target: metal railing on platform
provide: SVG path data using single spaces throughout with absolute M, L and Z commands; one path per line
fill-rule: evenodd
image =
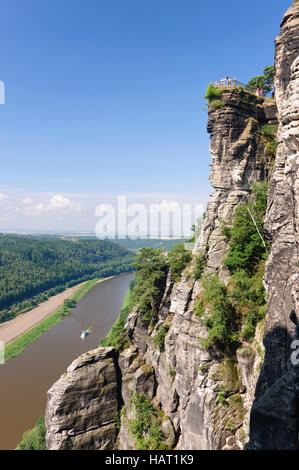
M 226 79 L 222 79 L 218 81 L 213 82 L 213 84 L 217 87 L 228 87 L 241 86 L 245 90 L 256 95 L 260 96 L 267 97 L 268 93 L 263 90 L 257 89 L 253 89 L 235 79 L 227 78 Z

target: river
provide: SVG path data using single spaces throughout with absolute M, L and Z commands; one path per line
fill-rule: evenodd
M 0 449 L 14 449 L 22 438 L 24 431 L 34 427 L 38 418 L 45 413 L 46 399 L 46 392 L 67 368 L 76 357 L 85 352 L 98 346 L 100 338 L 105 337 L 117 318 L 129 283 L 134 277 L 133 272 L 112 278 L 94 286 L 78 303 L 72 312 L 59 323 L 46 332 L 32 344 L 28 345 L 20 355 L 0 366 Z M 80 338 L 81 331 L 91 326 L 94 332 L 82 340 Z

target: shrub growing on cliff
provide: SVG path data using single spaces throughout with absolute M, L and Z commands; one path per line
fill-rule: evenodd
M 132 292 L 135 285 L 135 281 L 131 281 L 129 285 L 129 289 L 126 293 L 121 310 L 119 316 L 117 320 L 109 332 L 106 337 L 101 339 L 99 345 L 101 347 L 113 347 L 116 349 L 121 350 L 128 346 L 130 342 L 125 326 L 128 316 L 132 310 Z
M 213 107 L 217 109 L 221 108 L 225 106 L 225 104 L 222 100 L 216 99 L 218 100 L 213 100 L 211 103 Z
M 276 138 L 278 125 L 264 125 L 261 127 L 261 131 L 265 145 L 265 153 L 270 156 L 273 162 L 274 162 L 276 156 L 277 146 L 277 142 Z
M 46 434 L 46 430 L 45 421 L 42 415 L 38 420 L 36 426 L 31 430 L 26 431 L 23 436 L 22 440 L 17 446 L 16 450 L 46 450 L 46 442 L 45 438 Z
M 165 287 L 167 272 L 167 266 L 166 259 L 161 249 L 142 248 L 139 253 L 138 258 L 132 266 L 136 269 L 135 280 L 135 286 L 132 293 L 132 305 L 141 313 L 144 324 L 147 325 L 156 318 L 159 306 Z
M 267 137 L 275 138 L 277 131 L 278 127 L 277 123 L 276 125 L 270 125 L 266 124 L 262 126 L 261 129 L 262 134 Z
M 221 90 L 218 88 L 212 83 L 211 82 L 208 86 L 204 99 L 206 99 L 210 104 L 213 100 L 221 98 Z
M 171 277 L 173 281 L 178 281 L 181 277 L 182 272 L 190 262 L 192 258 L 192 255 L 190 251 L 186 249 L 182 243 L 179 243 L 172 248 L 169 252 L 167 256 L 167 263 L 171 269 Z
M 268 182 L 260 182 L 254 184 L 252 188 L 252 192 L 254 196 L 254 201 L 246 204 L 242 204 L 236 209 L 232 227 L 223 226 L 223 232 L 229 241 L 229 249 L 228 256 L 224 262 L 229 268 L 232 274 L 232 282 L 230 288 L 230 293 L 231 301 L 240 319 L 240 333 L 242 338 L 249 341 L 253 340 L 257 323 L 264 317 L 266 308 L 265 292 L 263 284 L 263 278 L 265 262 L 268 252 L 268 246 L 265 240 L 264 235 L 263 225 L 267 204 L 267 198 Z M 253 216 L 255 223 L 252 221 L 251 215 Z M 264 246 L 262 239 L 264 240 L 266 246 Z
M 252 275 L 248 275 L 248 272 L 244 270 L 239 270 L 234 273 L 232 277 L 232 284 L 231 297 L 236 309 L 242 320 L 241 336 L 247 341 L 251 341 L 253 340 L 257 323 L 264 318 L 266 310 L 265 290 L 263 284 L 263 278 L 265 265 L 265 261 L 261 260 L 259 264 L 256 266 L 255 271 Z
M 226 397 L 227 395 L 225 388 L 223 385 L 220 385 L 218 390 L 217 395 L 218 402 L 222 404 L 223 405 L 227 405 Z
M 277 144 L 275 140 L 273 140 L 267 144 L 265 148 L 265 150 L 266 154 L 270 155 L 273 164 L 275 159 L 277 150 Z
M 206 258 L 205 253 L 201 251 L 201 252 L 196 255 L 194 263 L 194 268 L 193 273 L 196 280 L 199 280 L 201 277 L 203 273 L 205 266 L 206 262 Z
M 130 342 L 127 332 L 124 327 L 126 323 L 127 318 L 131 311 L 130 306 L 126 306 L 121 309 L 120 314 L 117 320 L 106 337 L 100 340 L 99 347 L 112 347 L 118 350 L 121 350 L 129 346 Z
M 130 406 L 135 416 L 128 424 L 128 430 L 135 436 L 137 450 L 165 450 L 170 448 L 162 441 L 162 433 L 160 427 L 160 423 L 156 412 L 151 403 L 149 398 L 143 393 L 140 394 L 136 393 L 132 395 L 130 402 Z
M 201 339 L 201 343 L 206 347 L 214 345 L 224 350 L 233 350 L 237 347 L 238 341 L 238 329 L 236 319 L 236 313 L 229 299 L 226 287 L 220 280 L 217 274 L 213 275 L 205 275 L 202 280 L 204 291 L 203 297 L 200 300 L 201 304 L 200 309 L 200 315 L 203 319 L 203 323 L 208 329 L 208 339 Z
M 265 240 L 263 225 L 267 202 L 267 198 L 268 182 L 255 183 L 252 188 L 252 192 L 254 195 L 254 201 L 246 204 L 242 204 L 238 206 L 235 212 L 234 219 L 232 227 L 223 227 L 223 233 L 229 240 L 229 252 L 224 264 L 229 267 L 232 272 L 238 269 L 244 269 L 249 272 L 253 272 L 255 266 L 261 259 L 265 259 L 267 255 L 268 246 Z M 266 247 L 262 244 L 264 239 Z
M 198 298 L 197 298 L 194 303 L 193 308 L 194 314 L 199 318 L 201 318 L 204 314 L 204 308 L 205 308 L 203 300 L 203 296 Z
M 158 328 L 156 333 L 152 339 L 152 341 L 155 347 L 157 347 L 161 350 L 159 351 L 164 351 L 165 343 L 165 338 L 168 332 L 168 328 L 164 325 L 161 324 Z
M 200 235 L 206 215 L 207 214 L 203 213 L 202 216 L 199 216 L 196 221 L 196 224 L 192 225 L 192 227 L 191 229 L 193 233 L 192 237 L 187 242 L 194 243 Z
M 239 205 L 235 212 L 232 226 L 228 226 L 221 219 L 222 232 L 229 241 L 228 255 L 224 262 L 229 268 L 232 275 L 230 284 L 227 288 L 220 280 L 217 275 L 202 275 L 202 284 L 204 291 L 194 303 L 194 314 L 202 319 L 203 323 L 208 329 L 208 338 L 201 338 L 200 340 L 204 347 L 216 346 L 220 348 L 232 351 L 236 349 L 241 339 L 250 341 L 254 338 L 255 330 L 257 323 L 264 318 L 266 307 L 265 292 L 263 284 L 264 267 L 268 252 L 268 247 L 264 237 L 263 224 L 267 206 L 267 198 L 268 182 L 258 182 L 253 185 L 252 190 L 254 200 L 248 203 Z

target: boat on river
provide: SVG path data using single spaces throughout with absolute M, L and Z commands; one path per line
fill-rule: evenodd
M 80 339 L 83 339 L 91 333 L 92 333 L 92 331 L 91 327 L 86 330 L 83 330 L 80 337 L 82 338 Z

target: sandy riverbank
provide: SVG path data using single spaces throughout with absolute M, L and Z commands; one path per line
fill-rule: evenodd
M 42 303 L 33 309 L 30 310 L 25 313 L 19 315 L 13 319 L 1 324 L 0 325 L 0 341 L 6 344 L 17 338 L 32 328 L 43 320 L 57 311 L 63 304 L 65 300 L 70 298 L 84 283 L 81 283 L 66 290 L 61 293 L 49 298 L 48 300 Z M 111 276 L 107 278 L 99 280 L 98 283 L 100 283 L 116 276 Z

